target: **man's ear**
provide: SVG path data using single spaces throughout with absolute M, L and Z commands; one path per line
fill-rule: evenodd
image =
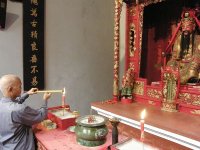
M 11 87 L 8 87 L 8 92 L 9 92 L 13 91 L 13 87 L 9 86 Z

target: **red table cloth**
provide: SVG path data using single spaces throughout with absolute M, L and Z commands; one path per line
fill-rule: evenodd
M 38 141 L 39 147 L 40 150 L 106 150 L 108 146 L 112 144 L 112 136 L 111 132 L 108 133 L 106 143 L 102 145 L 94 147 L 89 147 L 83 146 L 77 143 L 76 138 L 76 136 L 74 132 L 71 132 L 68 130 L 52 129 L 54 130 L 45 130 L 37 131 L 35 134 Z M 119 136 L 119 141 L 123 141 L 127 139 L 127 137 L 120 135 Z

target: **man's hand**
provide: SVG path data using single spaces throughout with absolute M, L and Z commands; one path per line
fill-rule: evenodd
M 43 99 L 47 101 L 51 96 L 51 93 L 45 92 L 43 96 Z
M 27 93 L 27 94 L 32 95 L 37 93 L 38 89 L 36 88 L 31 88 Z

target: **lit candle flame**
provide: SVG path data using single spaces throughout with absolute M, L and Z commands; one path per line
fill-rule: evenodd
M 144 109 L 141 113 L 141 120 L 145 120 L 144 119 L 146 115 L 146 109 Z

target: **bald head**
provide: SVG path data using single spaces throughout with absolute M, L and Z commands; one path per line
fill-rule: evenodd
M 20 96 L 18 95 L 21 94 L 21 82 L 20 78 L 17 76 L 12 74 L 8 74 L 3 76 L 0 78 L 0 89 L 3 95 L 7 97 L 11 97 L 14 98 L 13 96 L 13 92 L 15 96 Z M 20 92 L 19 94 L 19 91 L 17 94 L 16 91 L 16 87 L 20 87 Z

